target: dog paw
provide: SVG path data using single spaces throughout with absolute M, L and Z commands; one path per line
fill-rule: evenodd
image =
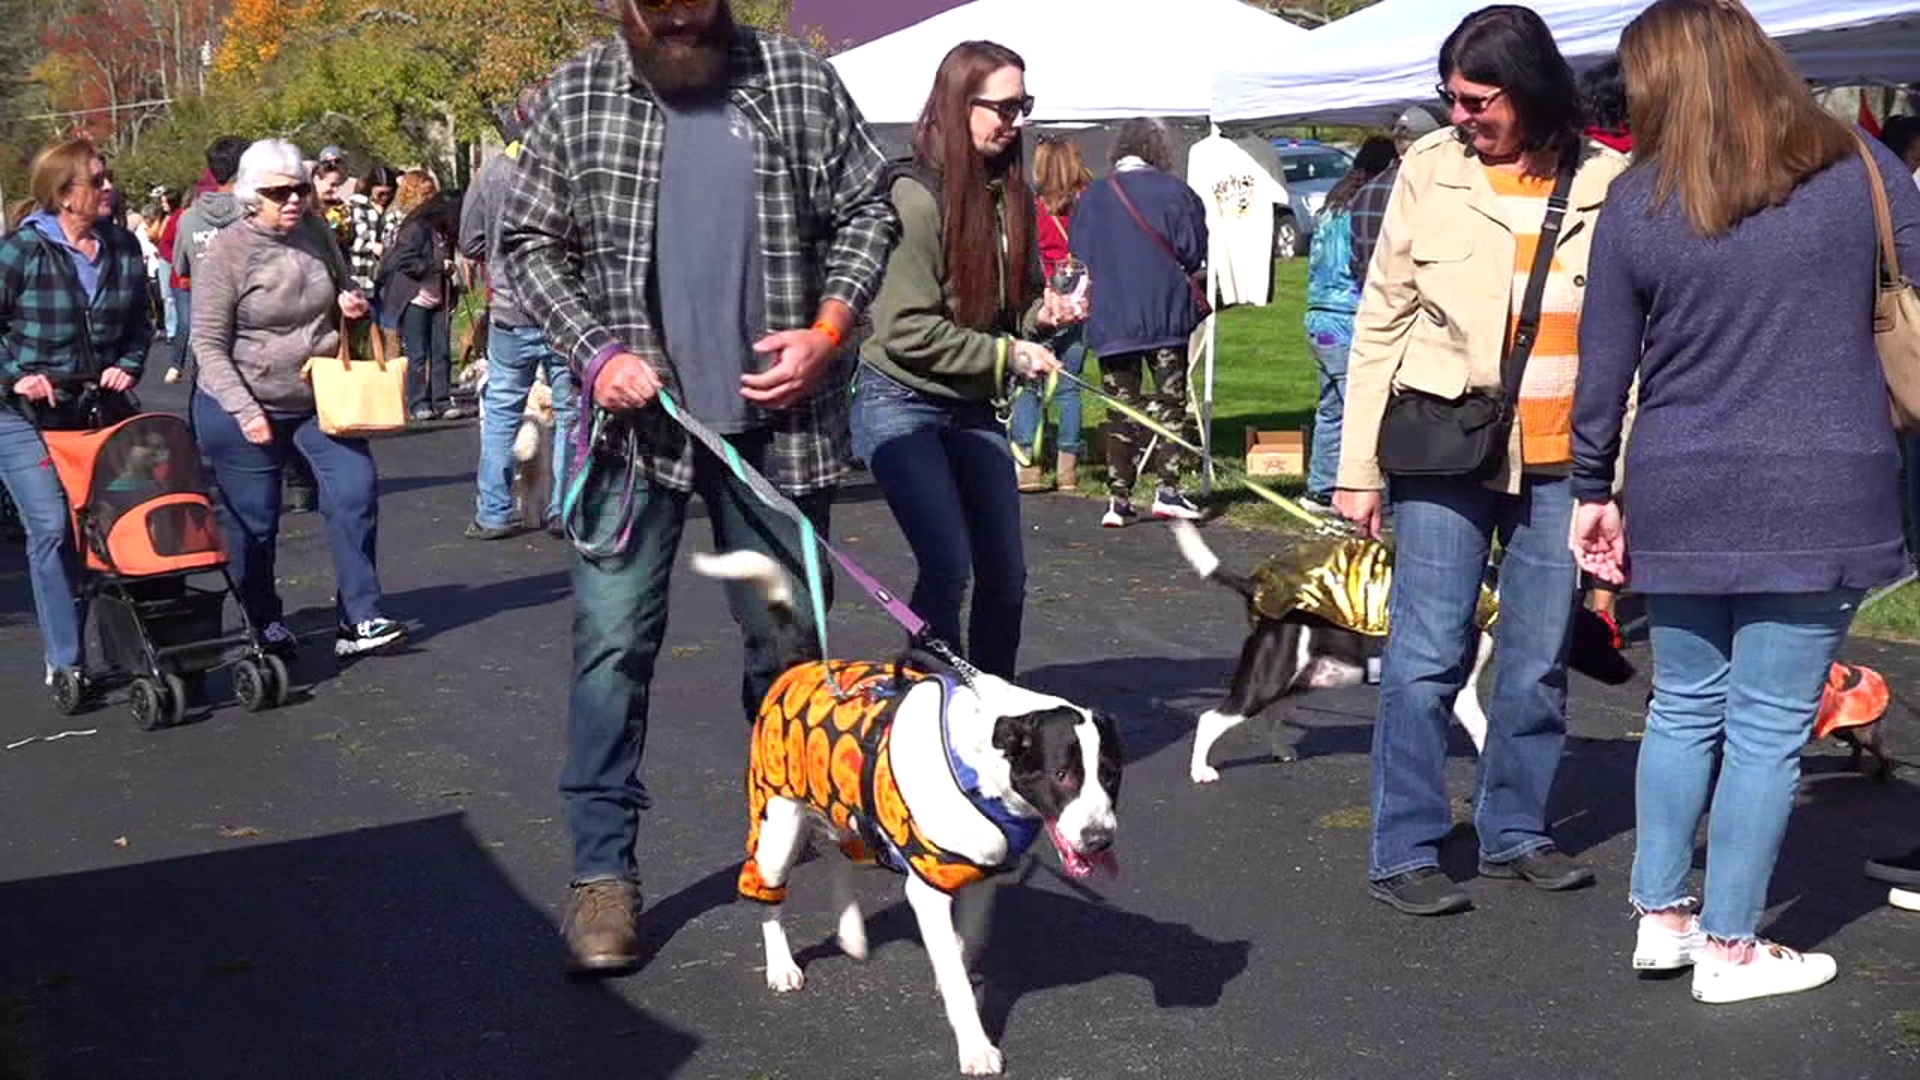
M 803 988 L 805 981 L 804 973 L 798 965 L 790 961 L 783 965 L 770 965 L 767 970 L 767 983 L 770 989 L 779 994 L 792 993 Z
M 1192 781 L 1197 784 L 1211 784 L 1217 782 L 1220 778 L 1220 774 L 1217 769 L 1206 765 L 1200 765 L 1192 768 L 1190 773 Z
M 974 1076 L 1000 1075 L 1003 1071 L 1003 1061 L 1001 1052 L 989 1042 L 983 1042 L 973 1045 L 963 1045 L 960 1050 L 959 1058 L 960 1068 L 963 1075 Z

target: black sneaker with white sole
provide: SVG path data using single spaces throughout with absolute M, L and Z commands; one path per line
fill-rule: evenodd
M 375 652 L 402 642 L 406 636 L 406 627 L 397 621 L 385 618 L 375 618 L 350 626 L 343 625 L 338 628 L 334 653 L 339 657 L 351 657 Z
M 263 649 L 284 659 L 289 658 L 297 651 L 299 644 L 298 636 L 282 622 L 274 621 L 265 625 L 260 631 L 260 639 Z
M 1438 916 L 1466 911 L 1472 907 L 1472 898 L 1435 867 L 1422 867 L 1387 878 L 1368 882 L 1370 895 L 1404 913 L 1419 916 Z
M 1124 528 L 1138 519 L 1138 513 L 1127 499 L 1112 496 L 1109 500 L 1109 506 L 1101 521 L 1102 528 Z
M 1203 515 L 1201 510 L 1179 491 L 1162 487 L 1157 494 L 1151 508 L 1152 515 L 1157 519 L 1168 520 L 1199 521 Z

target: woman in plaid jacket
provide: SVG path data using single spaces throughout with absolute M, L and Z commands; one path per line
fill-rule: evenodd
M 71 392 L 70 378 L 84 376 L 114 394 L 131 390 L 141 375 L 151 329 L 143 252 L 132 233 L 99 217 L 113 184 L 92 143 L 75 139 L 42 151 L 33 164 L 30 181 L 36 208 L 0 244 L 0 392 L 7 406 L 0 409 L 0 479 L 19 509 L 27 539 L 30 577 L 50 685 L 57 670 L 82 668 L 81 613 L 67 559 L 70 527 L 67 504 L 36 422 L 47 423 Z

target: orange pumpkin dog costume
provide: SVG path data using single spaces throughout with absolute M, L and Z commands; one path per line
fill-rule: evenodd
M 770 689 L 755 720 L 746 785 L 750 816 L 745 858 L 736 887 L 742 897 L 764 903 L 783 903 L 786 888 L 767 885 L 755 859 L 767 804 L 774 797 L 787 797 L 812 808 L 831 822 L 846 858 L 913 874 L 939 890 L 949 893 L 998 873 L 1019 860 L 1039 833 L 1038 823 L 1012 816 L 999 803 L 979 797 L 976 780 L 955 756 L 945 735 L 946 710 L 956 685 L 952 678 L 880 663 L 836 661 L 800 664 L 786 671 Z M 893 720 L 907 695 L 928 680 L 940 684 L 940 723 L 955 781 L 973 804 L 1007 837 L 1007 857 L 998 865 L 984 866 L 933 845 L 913 819 L 895 781 L 891 739 Z M 845 695 L 836 699 L 828 675 Z

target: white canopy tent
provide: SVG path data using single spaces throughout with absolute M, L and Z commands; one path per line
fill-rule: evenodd
M 831 61 L 870 124 L 911 123 L 918 117 L 940 61 L 952 47 L 966 40 L 989 39 L 1016 50 L 1026 62 L 1028 91 L 1036 98 L 1035 121 L 1081 122 L 1143 117 L 1206 117 L 1211 109 L 1215 70 L 1258 67 L 1289 43 L 1307 39 L 1307 30 L 1236 0 L 1044 0 L 977 0 L 834 57 Z
M 1438 48 L 1464 16 L 1486 5 L 1484 0 L 1386 0 L 1311 33 L 1306 39 L 1249 67 L 1222 65 L 1214 86 L 1213 116 L 1216 122 L 1257 121 L 1386 126 L 1406 105 L 1433 102 Z M 1811 81 L 1904 84 L 1920 79 L 1920 0 L 1746 0 L 1747 6 Z M 1528 0 L 1549 24 L 1565 56 L 1579 68 L 1615 52 L 1621 30 L 1649 4 L 1649 0 Z

